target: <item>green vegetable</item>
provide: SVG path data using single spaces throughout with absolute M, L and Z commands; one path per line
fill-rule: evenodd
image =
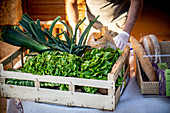
M 59 20 L 60 19 L 62 18 L 59 16 L 57 18 L 56 17 L 50 26 L 49 31 L 52 35 L 52 32 L 55 25 Z
M 69 54 L 65 52 L 61 53 L 57 51 L 55 52 L 45 52 L 27 60 L 26 61 L 24 67 L 22 69 L 23 72 L 36 74 L 41 75 L 45 75 L 62 76 L 70 76 L 78 77 L 80 74 L 80 69 L 82 61 L 82 59 L 80 57 L 73 54 Z
M 30 36 L 25 35 L 24 33 L 19 31 L 12 28 L 10 27 L 12 26 L 3 26 L 2 31 L 0 32 L 2 32 L 1 36 L 5 42 L 9 43 L 16 46 L 25 47 L 30 49 L 41 50 L 48 49 L 48 47 L 43 45 L 29 37 Z
M 19 25 L 27 32 L 22 31 L 18 26 L 15 26 L 12 28 L 8 26 L 4 26 L 4 27 L 1 33 L 2 34 L 1 36 L 5 42 L 6 42 L 13 45 L 21 47 L 25 47 L 29 49 L 35 50 L 41 52 L 39 53 L 46 51 L 55 50 L 63 52 L 67 52 L 71 54 L 75 54 L 78 56 L 82 56 L 85 51 L 89 46 L 82 44 L 83 40 L 85 40 L 84 43 L 86 43 L 86 39 L 88 35 L 90 29 L 98 17 L 89 24 L 89 25 L 82 34 L 82 35 L 78 44 L 79 45 L 75 44 L 77 31 L 80 25 L 84 22 L 85 18 L 81 21 L 81 19 L 77 24 L 75 29 L 75 33 L 73 34 L 72 30 L 67 24 L 60 20 L 61 17 L 59 16 L 55 18 L 50 27 L 49 30 L 48 30 L 44 28 L 43 31 L 41 28 L 40 21 L 38 18 L 35 24 L 34 20 L 27 14 L 23 14 L 22 17 L 23 18 L 19 21 Z M 59 21 L 65 26 L 67 30 L 65 31 L 64 32 L 61 28 L 62 33 L 58 34 L 55 38 L 52 34 L 53 29 L 57 21 Z M 59 35 L 64 35 L 66 41 L 60 40 Z M 68 36 L 67 32 L 68 30 L 69 34 Z
M 34 87 L 34 81 L 25 80 L 11 79 L 7 79 L 6 82 L 6 84 L 18 85 L 23 86 L 27 86 Z
M 107 76 L 111 71 L 112 67 L 122 52 L 122 51 L 118 49 L 116 50 L 110 48 L 106 49 L 100 49 L 92 48 L 92 50 L 85 53 L 83 57 L 77 56 L 74 54 L 70 54 L 66 52 L 60 52 L 56 51 L 56 52 L 53 51 L 49 52 L 45 52 L 36 56 L 31 57 L 33 58 L 26 59 L 24 66 L 21 69 L 22 72 L 30 73 L 38 75 L 44 75 L 59 76 L 70 77 L 85 78 L 90 79 L 107 80 Z M 52 83 L 40 83 L 41 88 L 42 87 L 57 87 L 61 90 L 67 90 L 68 92 L 68 85 L 64 84 Z M 88 93 L 94 93 L 99 89 L 93 87 L 83 86 L 82 89 L 83 90 Z M 122 85 L 123 79 L 123 71 L 122 69 L 121 75 L 119 75 L 115 85 L 118 86 Z M 7 81 L 7 83 L 10 83 L 29 86 L 31 84 L 28 82 L 19 82 L 19 83 L 15 81 Z M 74 47 L 75 46 L 71 47 L 74 48 Z
M 83 58 L 84 61 L 81 67 L 81 73 L 80 77 L 83 78 L 96 79 L 103 80 L 107 80 L 107 76 L 109 72 L 111 72 L 112 67 L 120 55 L 119 50 L 120 49 L 115 50 L 111 48 L 105 49 L 99 49 L 99 50 L 95 48 L 92 48 L 91 52 L 86 52 Z
M 107 80 L 107 76 L 111 71 L 112 67 L 122 52 L 120 49 L 115 50 L 111 48 L 104 49 L 100 49 L 92 48 L 92 50 L 85 53 L 84 58 L 83 56 L 83 61 L 84 61 L 81 66 L 81 69 L 80 78 L 97 79 L 100 80 Z M 95 93 L 97 90 L 97 88 L 87 87 L 83 87 L 83 89 L 87 92 L 91 93 Z M 123 78 L 120 76 L 119 75 L 118 80 L 116 83 L 116 87 L 118 85 L 120 86 L 122 82 Z
M 9 71 L 13 71 L 18 72 L 22 72 L 22 71 L 18 69 L 14 69 L 10 68 L 6 70 Z
M 98 90 L 97 88 L 89 87 L 86 86 L 82 88 L 86 91 L 85 92 L 93 94 Z

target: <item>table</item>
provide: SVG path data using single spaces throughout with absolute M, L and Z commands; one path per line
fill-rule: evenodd
M 149 98 L 143 97 L 140 92 L 139 87 L 137 83 L 136 78 L 134 75 L 130 80 L 124 92 L 120 98 L 120 99 L 116 108 L 113 112 L 108 111 L 104 111 L 96 109 L 89 108 L 73 107 L 69 107 L 60 105 L 56 105 L 41 103 L 36 103 L 32 101 L 22 100 L 21 101 L 24 111 L 24 113 L 170 113 L 170 98 L 161 97 L 153 98 Z M 12 110 L 15 113 L 17 113 L 16 107 L 14 104 L 14 99 L 8 99 L 7 113 L 11 113 Z

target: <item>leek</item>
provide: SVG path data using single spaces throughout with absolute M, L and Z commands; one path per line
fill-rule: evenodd
M 19 31 L 12 28 L 10 27 L 12 26 L 3 26 L 1 33 L 2 33 L 1 36 L 3 38 L 4 42 L 6 42 L 15 46 L 24 47 L 34 50 L 42 51 L 40 50 L 50 49 L 46 46 L 45 46 L 34 40 L 27 35 L 22 32 Z

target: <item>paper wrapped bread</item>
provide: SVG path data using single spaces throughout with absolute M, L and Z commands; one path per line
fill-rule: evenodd
M 92 36 L 90 36 L 88 41 L 87 44 L 88 45 L 95 48 L 101 49 L 102 48 L 106 48 L 111 47 L 109 48 L 117 49 L 117 48 L 113 40 L 113 36 L 112 38 L 108 31 L 108 28 L 107 27 L 103 27 L 102 30 L 102 32 L 100 33 L 95 33 L 95 32 L 90 35 Z
M 159 56 L 160 57 L 156 56 L 162 54 L 160 52 L 160 48 L 157 37 L 154 35 L 147 35 L 143 37 L 142 37 L 140 41 L 140 42 L 145 50 L 147 55 L 152 55 L 152 57 L 149 57 L 152 64 L 153 63 L 157 63 L 161 62 L 161 57 Z
M 140 43 L 139 44 L 139 40 L 138 42 L 132 35 L 130 38 L 130 39 L 133 49 L 136 55 L 139 60 L 140 63 L 143 70 L 146 74 L 149 80 L 152 81 L 157 81 L 157 76 L 156 78 L 155 70 L 154 70 L 152 65 L 148 57 L 144 57 L 142 56 L 147 54 L 146 53 L 144 49 Z

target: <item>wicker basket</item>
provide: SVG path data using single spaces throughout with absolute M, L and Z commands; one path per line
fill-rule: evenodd
M 138 60 L 136 57 L 136 56 L 135 54 L 134 62 L 136 63 L 134 63 L 136 78 L 137 76 L 137 81 L 139 85 L 141 93 L 144 94 L 159 94 L 159 82 L 150 82 L 148 81 L 146 76 L 142 69 Z M 169 55 L 170 53 L 170 41 L 162 41 L 164 42 L 159 42 L 161 53 L 161 55 Z M 166 62 L 168 64 L 168 68 L 170 68 L 170 58 L 168 57 L 162 57 L 161 60 L 162 58 L 162 62 Z

